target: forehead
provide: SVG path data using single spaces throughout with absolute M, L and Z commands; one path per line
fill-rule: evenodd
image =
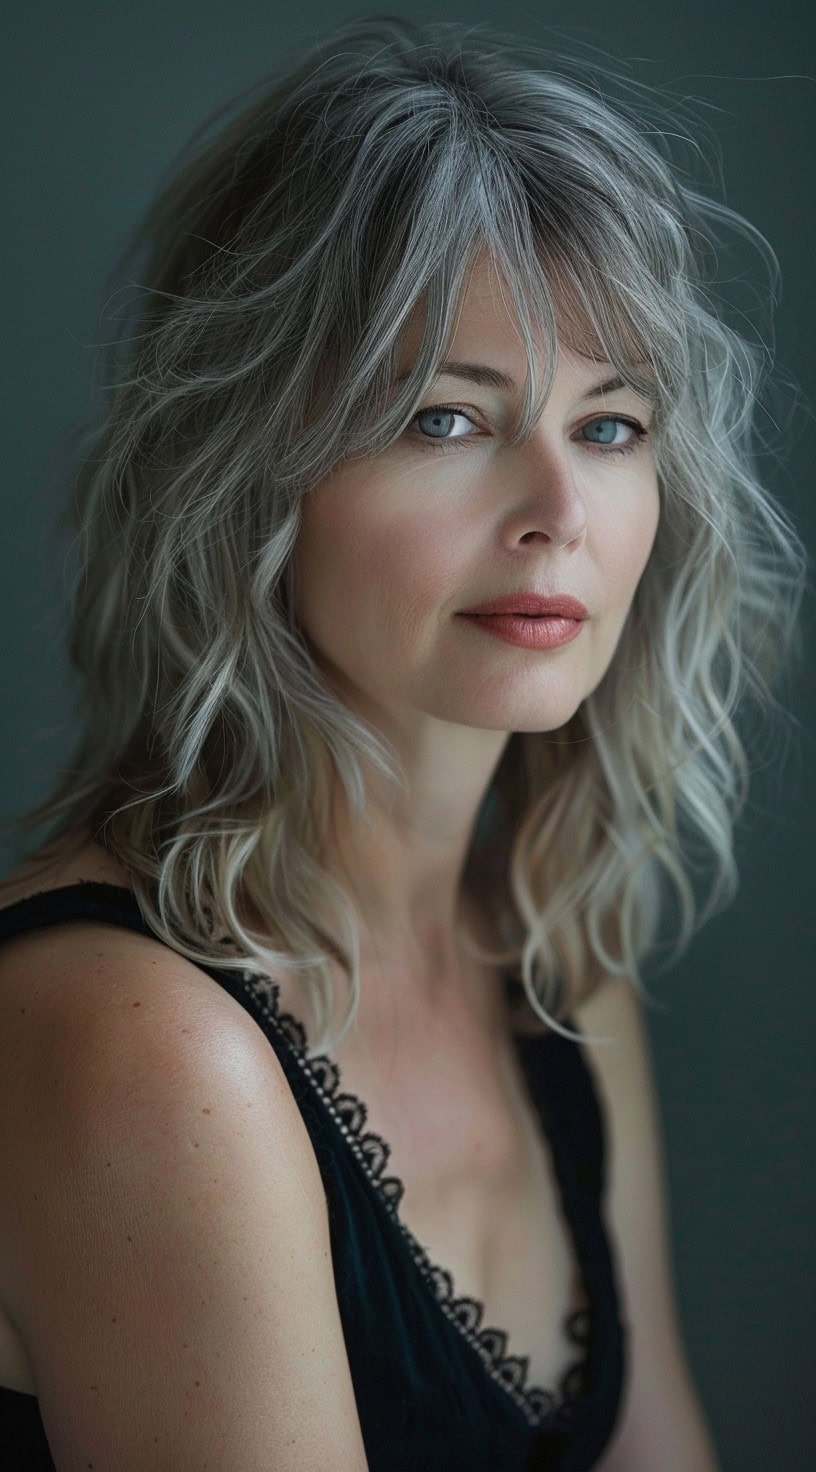
M 509 286 L 494 258 L 483 248 L 466 274 L 457 306 L 450 358 L 483 360 L 488 358 L 518 381 L 524 377 L 526 362 L 523 342 Z M 426 303 L 420 299 L 412 309 L 400 340 L 397 370 L 401 374 L 411 366 L 420 347 L 426 319 Z M 565 334 L 559 325 L 559 351 L 578 372 L 609 362 L 600 349 L 585 341 L 578 346 L 568 344 Z M 562 319 L 556 298 L 556 320 L 560 323 Z
M 455 336 L 457 344 L 463 339 L 475 338 L 475 343 L 504 345 L 509 348 L 520 342 L 508 289 L 492 257 L 482 251 L 466 275 L 459 299 L 456 317 Z M 399 363 L 402 368 L 413 358 L 420 345 L 426 318 L 426 302 L 421 298 L 413 308 L 406 325 L 402 342 L 402 353 L 407 363 Z

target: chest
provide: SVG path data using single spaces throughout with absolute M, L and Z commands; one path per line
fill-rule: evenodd
M 528 1384 L 552 1390 L 576 1358 L 576 1346 L 565 1336 L 566 1315 L 588 1304 L 571 1235 L 563 1210 L 550 1146 L 530 1098 L 510 1041 L 500 1053 L 462 1035 L 446 1047 L 430 1043 L 421 1058 L 406 1048 L 393 1054 L 339 1045 L 332 1055 L 340 1071 L 340 1091 L 353 1094 L 366 1108 L 365 1130 L 377 1134 L 390 1148 L 384 1174 L 398 1177 L 404 1187 L 398 1210 L 399 1219 L 424 1250 L 433 1265 L 451 1275 L 453 1298 L 473 1298 L 483 1307 L 480 1328 L 500 1329 L 507 1337 L 506 1353 L 529 1359 Z

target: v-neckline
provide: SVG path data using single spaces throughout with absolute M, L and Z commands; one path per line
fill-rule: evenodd
M 558 1035 L 552 1030 L 541 1034 L 510 1033 L 534 1115 L 550 1149 L 562 1210 L 569 1232 L 588 1306 L 568 1312 L 563 1323 L 567 1337 L 584 1351 L 561 1375 L 556 1388 L 528 1384 L 529 1357 L 509 1352 L 509 1334 L 497 1326 L 484 1326 L 484 1302 L 468 1295 L 456 1296 L 453 1273 L 433 1261 L 398 1213 L 405 1186 L 397 1175 L 384 1175 L 392 1147 L 376 1132 L 363 1130 L 369 1113 L 364 1099 L 343 1089 L 340 1067 L 327 1053 L 309 1057 L 305 1030 L 297 1017 L 279 1007 L 280 985 L 263 973 L 195 964 L 215 972 L 243 991 L 281 1039 L 312 1087 L 312 1092 L 343 1139 L 372 1196 L 396 1229 L 397 1238 L 440 1312 L 453 1324 L 483 1369 L 523 1415 L 530 1426 L 540 1430 L 571 1416 L 586 1394 L 597 1343 L 596 1315 L 591 1293 L 592 1276 L 569 1192 L 565 1188 L 559 1157 L 529 1077 L 536 1051 Z M 61 896 L 89 899 L 93 904 L 117 898 L 137 923 L 143 934 L 167 944 L 146 924 L 133 889 L 106 881 L 82 880 L 30 895 L 0 910 L 0 935 L 4 914 Z M 70 903 L 65 902 L 66 919 L 71 918 Z
M 554 1388 L 528 1383 L 529 1356 L 514 1354 L 509 1348 L 509 1334 L 498 1326 L 484 1325 L 484 1302 L 469 1295 L 456 1296 L 452 1272 L 434 1261 L 398 1213 L 405 1186 L 398 1176 L 384 1174 L 392 1148 L 378 1132 L 364 1130 L 369 1111 L 364 1098 L 343 1089 L 340 1065 L 326 1053 L 309 1058 L 306 1032 L 299 1019 L 279 1006 L 280 985 L 263 973 L 241 972 L 244 988 L 291 1053 L 323 1109 L 341 1135 L 377 1204 L 385 1211 L 414 1267 L 439 1310 L 454 1325 L 489 1376 L 500 1386 L 532 1427 L 541 1430 L 571 1414 L 587 1392 L 589 1364 L 598 1340 L 591 1294 L 592 1277 L 558 1161 L 558 1152 L 551 1148 L 555 1179 L 588 1306 L 568 1312 L 563 1322 L 567 1337 L 584 1352 L 567 1367 Z M 522 1074 L 535 1117 L 549 1145 L 553 1144 L 527 1077 L 535 1049 L 557 1034 L 552 1031 L 537 1035 L 510 1033 L 522 1066 Z

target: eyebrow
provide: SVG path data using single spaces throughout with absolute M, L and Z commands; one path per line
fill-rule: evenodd
M 504 390 L 518 390 L 514 379 L 500 370 L 488 365 L 452 360 L 448 360 L 440 366 L 438 376 L 444 375 L 468 380 L 482 386 Z M 628 387 L 618 375 L 596 384 L 580 396 L 582 401 Z M 411 370 L 406 370 L 397 376 L 396 383 L 407 379 Z

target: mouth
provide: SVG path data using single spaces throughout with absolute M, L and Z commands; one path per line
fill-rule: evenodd
M 502 613 L 479 614 L 475 613 L 465 613 L 460 616 L 487 619 L 505 617 L 510 617 L 540 620 L 551 619 L 569 619 L 569 621 L 578 622 L 582 621 L 567 615 L 553 613 L 545 614 L 534 614 L 509 610 Z
M 578 598 L 568 593 L 546 595 L 531 591 L 516 590 L 514 593 L 487 600 L 460 611 L 466 616 L 480 617 L 545 618 L 564 618 L 577 623 L 589 618 L 589 611 Z M 516 596 L 519 600 L 519 606 L 513 608 L 513 601 Z

